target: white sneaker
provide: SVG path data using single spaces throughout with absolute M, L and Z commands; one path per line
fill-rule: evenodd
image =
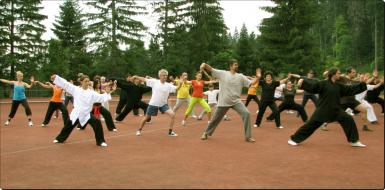
M 206 122 L 209 124 L 210 122 L 210 120 Z
M 101 121 L 105 121 L 105 119 L 104 118 L 100 118 Z
M 114 120 L 114 123 L 119 123 L 121 121 Z
M 182 124 L 181 122 L 182 126 L 185 126 L 186 122 L 185 120 L 182 120 Z
M 57 119 L 57 116 L 52 117 L 55 119 Z
M 146 124 L 151 124 L 152 122 L 153 121 L 149 121 L 147 122 L 146 120 Z
M 53 139 L 53 143 L 59 143 L 59 141 L 55 139 L 54 141 Z
M 28 122 L 29 127 L 32 127 L 33 126 L 33 122 L 31 121 Z
M 197 117 L 197 120 L 202 120 L 203 118 L 204 117 L 199 117 L 201 116 Z
M 42 123 L 41 127 L 45 127 L 47 125 L 43 124 Z
M 352 116 L 354 116 L 353 110 L 349 108 L 348 108 L 344 111 L 347 113 Z
M 294 114 L 295 112 L 291 110 L 289 110 L 288 113 L 290 114 Z
M 105 147 L 109 146 L 104 142 L 100 144 L 100 146 Z
M 179 135 L 177 134 L 173 131 L 172 130 L 170 134 L 169 132 L 169 136 L 175 137 Z
M 116 128 L 111 131 L 115 132 L 118 131 Z
M 225 114 L 224 119 L 225 121 L 229 121 L 231 119 L 226 115 Z
M 282 126 L 280 126 L 276 128 L 280 129 L 283 129 L 285 127 Z
M 259 110 L 257 110 L 256 113 L 259 113 Z
M 5 126 L 9 126 L 10 122 L 8 119 L 5 123 Z
M 289 145 L 296 146 L 299 144 L 295 142 L 291 139 L 289 139 L 288 142 Z
M 199 118 L 195 115 L 192 115 L 192 117 L 196 119 L 197 118 Z
M 258 128 L 259 126 L 255 124 L 253 126 L 254 128 Z
M 359 141 L 358 141 L 354 143 L 350 143 L 351 146 L 354 147 L 365 147 L 367 146 L 363 144 Z
M 136 132 L 136 136 L 141 136 L 141 130 L 139 130 Z

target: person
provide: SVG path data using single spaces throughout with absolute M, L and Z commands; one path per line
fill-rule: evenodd
M 64 90 L 65 98 L 64 102 L 66 109 L 69 103 L 70 101 L 73 107 L 74 102 L 73 100 L 73 96 L 69 93 L 65 91 Z M 72 84 L 74 84 L 73 81 L 73 80 L 68 81 Z
M 376 103 L 380 105 L 382 110 L 381 113 L 381 115 L 384 115 L 384 99 L 380 97 L 381 92 L 385 91 L 384 90 L 384 83 L 382 83 L 379 87 L 374 89 L 367 92 L 367 96 L 365 98 L 366 101 L 372 104 Z M 377 77 L 375 73 L 373 80 L 370 80 L 372 81 L 368 83 L 371 85 L 376 85 L 380 83 L 382 81 L 378 78 L 378 74 Z
M 289 79 L 291 75 L 289 73 L 288 77 L 279 81 L 275 81 L 273 78 L 273 74 L 269 71 L 267 71 L 264 76 L 264 80 L 260 79 L 259 84 L 262 88 L 262 92 L 261 101 L 258 114 L 255 122 L 254 127 L 260 127 L 260 126 L 262 119 L 267 107 L 268 107 L 272 110 L 274 117 L 277 130 L 278 129 L 282 129 L 283 127 L 282 125 L 281 127 L 280 117 L 280 113 L 279 115 L 278 110 L 274 100 L 274 93 L 276 90 L 276 88 L 283 84 Z M 261 73 L 260 69 L 257 74 L 259 78 L 260 78 L 261 74 Z
M 5 126 L 9 126 L 11 120 L 15 115 L 20 104 L 24 107 L 28 120 L 28 124 L 31 128 L 33 125 L 32 118 L 32 113 L 27 100 L 25 93 L 25 88 L 29 88 L 28 89 L 32 88 L 32 87 L 34 83 L 34 77 L 32 76 L 31 75 L 30 80 L 31 84 L 27 84 L 26 82 L 23 82 L 23 74 L 21 71 L 17 71 L 16 74 L 16 81 L 11 81 L 3 79 L 0 79 L 0 83 L 1 82 L 8 84 L 13 85 L 13 96 L 11 110 L 9 114 L 8 118 L 5 123 Z
M 302 90 L 294 88 L 292 83 L 289 79 L 286 83 L 284 88 L 275 88 L 283 92 L 283 99 L 282 103 L 278 106 L 278 113 L 280 113 L 285 110 L 289 110 L 288 109 L 297 111 L 300 115 L 303 122 L 306 122 L 308 118 L 307 114 L 303 107 L 299 104 L 296 103 L 294 99 L 296 94 L 299 93 L 299 94 L 305 92 Z M 267 117 L 272 120 L 274 116 L 274 114 L 272 113 Z
M 90 114 L 94 103 L 99 103 L 111 100 L 110 89 L 109 87 L 106 88 L 106 92 L 102 94 L 96 92 L 89 89 L 89 77 L 83 74 L 79 77 L 80 87 L 74 85 L 70 83 L 66 80 L 55 74 L 51 76 L 51 80 L 55 83 L 54 84 L 68 92 L 73 95 L 74 99 L 74 107 L 70 115 L 70 118 L 66 121 L 64 126 L 60 133 L 55 139 L 52 143 L 63 143 L 69 136 L 74 128 L 79 122 L 82 127 L 83 125 L 90 124 L 93 129 L 95 134 L 96 144 L 98 146 L 106 147 L 107 145 L 104 138 L 104 135 L 100 120 L 96 118 L 91 114 Z
M 46 84 L 44 84 L 39 81 L 34 82 L 37 83 L 44 88 L 51 89 L 53 90 L 53 94 L 51 99 L 50 100 L 46 114 L 43 122 L 41 126 L 44 127 L 49 124 L 50 121 L 52 116 L 55 111 L 60 110 L 62 114 L 63 124 L 63 126 L 68 119 L 69 115 L 68 116 L 68 111 L 63 103 L 61 99 L 61 97 L 63 93 L 63 89 L 52 84 L 48 82 L 46 82 Z
M 207 81 L 201 80 L 202 78 L 202 74 L 201 72 L 197 72 L 195 77 L 196 79 L 197 80 L 188 81 L 184 81 L 188 84 L 191 84 L 193 87 L 193 92 L 191 100 L 187 109 L 186 110 L 184 119 L 182 121 L 182 126 L 185 126 L 186 121 L 188 117 L 191 113 L 196 103 L 199 103 L 203 108 L 207 114 L 208 116 L 208 123 L 211 119 L 211 109 L 210 107 L 204 99 L 203 96 L 203 89 L 205 84 L 212 84 L 218 82 L 216 81 Z
M 106 77 L 102 76 L 100 78 L 100 84 L 101 82 L 100 89 L 102 91 L 104 91 L 106 87 L 106 86 L 111 85 L 109 84 L 111 83 L 106 81 Z M 102 105 L 105 109 L 109 111 L 110 106 L 109 101 L 102 103 Z
M 173 127 L 175 118 L 175 113 L 169 108 L 168 103 L 168 98 L 170 93 L 175 93 L 178 88 L 179 90 L 181 82 L 178 86 L 166 82 L 168 74 L 168 70 L 162 69 L 158 71 L 159 79 L 153 79 L 136 76 L 135 75 L 133 80 L 138 79 L 145 82 L 147 86 L 152 88 L 152 95 L 144 118 L 141 120 L 140 127 L 135 134 L 138 136 L 142 135 L 142 131 L 146 123 L 152 116 L 156 116 L 158 113 L 158 109 L 162 113 L 166 113 L 170 118 L 169 128 L 168 135 L 174 137 L 179 136 L 173 131 Z
M 252 84 L 251 85 L 248 90 L 248 95 L 246 99 L 245 106 L 247 107 L 252 99 L 253 100 L 257 103 L 258 107 L 260 107 L 260 101 L 257 95 L 257 90 L 259 85 L 258 81 L 256 81 Z M 258 111 L 257 112 L 258 114 Z
M 288 140 L 288 144 L 295 146 L 302 142 L 312 135 L 320 126 L 326 122 L 330 123 L 335 121 L 339 122 L 343 129 L 349 144 L 354 147 L 364 147 L 366 146 L 359 141 L 359 136 L 357 128 L 352 116 L 348 115 L 340 106 L 340 101 L 341 97 L 354 95 L 359 93 L 365 91 L 367 87 L 365 83 L 360 83 L 352 85 L 345 85 L 337 82 L 342 74 L 338 68 L 330 68 L 327 75 L 328 80 L 317 81 L 307 80 L 306 77 L 302 77 L 298 82 L 299 88 L 314 94 L 319 94 L 319 99 L 317 106 L 310 119 L 295 132 Z
M 144 85 L 140 84 L 140 80 L 137 78 L 132 77 L 125 81 L 126 80 L 112 78 L 110 79 L 116 81 L 117 87 L 121 88 L 123 93 L 123 90 L 127 95 L 127 100 L 123 110 L 115 119 L 115 122 L 120 122 L 134 109 L 141 109 L 146 113 L 148 106 L 148 104 L 141 100 L 143 95 L 144 94 L 151 91 L 151 88 L 148 87 Z M 151 118 L 146 121 L 149 122 Z
M 104 107 L 102 103 L 98 102 L 97 102 L 93 104 L 93 107 L 91 113 L 95 118 L 100 120 L 102 121 L 104 120 L 106 124 L 108 131 L 115 132 L 117 131 L 117 129 L 114 123 L 110 112 Z M 101 81 L 97 80 L 96 80 L 94 81 L 93 82 L 93 91 L 97 92 L 97 93 L 101 94 L 105 93 L 105 89 L 109 87 L 112 83 L 109 82 L 109 84 L 105 86 L 104 90 L 101 90 Z M 79 123 L 77 129 L 83 130 L 86 128 L 87 124 L 86 124 L 82 126 Z M 111 94 L 116 90 L 110 90 L 109 94 Z
M 177 97 L 176 102 L 173 108 L 173 112 L 176 113 L 178 109 L 182 106 L 183 103 L 187 103 L 187 105 L 189 105 L 191 101 L 190 90 L 192 85 L 191 83 L 187 83 L 188 79 L 188 75 L 187 72 L 183 72 L 179 80 L 175 80 L 174 82 L 175 86 L 178 86 L 180 81 L 182 81 L 181 85 L 180 83 L 180 87 L 177 91 Z M 194 112 L 194 108 L 191 113 L 192 113 L 192 117 L 197 118 L 197 117 Z
M 212 110 L 213 107 L 217 107 L 218 101 L 217 103 L 217 99 L 219 92 L 219 90 L 214 89 L 214 85 L 210 84 L 212 85 L 209 85 L 209 90 L 204 92 L 203 94 L 207 96 L 208 105 L 209 105 Z M 203 110 L 202 111 L 198 117 L 197 119 L 200 120 L 202 120 L 203 116 L 207 113 L 205 112 L 207 111 Z M 230 120 L 230 119 L 226 114 L 224 116 L 224 120 Z
M 368 91 L 370 91 L 375 90 L 375 89 L 380 87 L 383 83 L 383 78 L 379 83 L 375 85 L 370 85 L 369 83 L 375 78 L 369 79 L 369 73 L 360 75 L 360 82 L 364 82 L 367 83 L 367 90 L 358 94 L 355 95 L 355 99 L 366 108 L 367 112 L 367 120 L 372 124 L 379 124 L 376 116 L 374 110 L 373 106 L 368 102 L 365 99 L 366 96 Z
M 251 131 L 251 127 L 250 114 L 246 107 L 241 100 L 241 94 L 243 86 L 249 88 L 251 83 L 256 81 L 250 81 L 247 77 L 242 74 L 237 73 L 238 69 L 238 61 L 234 59 L 230 59 L 228 63 L 229 65 L 229 71 L 215 69 L 206 63 L 202 63 L 200 67 L 200 71 L 206 71 L 211 72 L 212 76 L 216 78 L 219 82 L 219 97 L 217 107 L 213 116 L 211 120 L 206 127 L 206 128 L 201 137 L 202 141 L 208 139 L 208 136 L 212 136 L 219 123 L 230 108 L 235 110 L 242 118 L 244 130 L 245 140 L 247 142 L 256 142 L 252 137 Z
M 316 95 L 306 91 L 304 91 L 301 105 L 304 109 L 305 108 L 308 101 L 310 99 L 313 103 L 315 106 L 317 103 L 318 99 Z M 314 74 L 313 70 L 309 70 L 309 72 L 307 74 L 307 80 L 317 80 L 314 78 Z M 299 112 L 297 116 L 301 115 L 299 114 Z

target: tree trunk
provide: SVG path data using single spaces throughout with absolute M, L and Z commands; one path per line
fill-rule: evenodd
M 15 19 L 14 12 L 14 5 L 13 0 L 9 1 L 11 2 L 11 26 L 10 31 L 11 29 L 10 40 L 10 50 L 11 66 L 11 70 L 10 77 L 12 81 L 15 77 L 15 56 L 14 51 L 15 47 L 14 42 L 14 31 L 15 27 L 14 23 Z

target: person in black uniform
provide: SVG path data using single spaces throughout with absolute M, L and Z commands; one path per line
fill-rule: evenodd
M 259 87 L 260 85 L 262 89 L 262 93 L 261 97 L 259 110 L 254 127 L 259 127 L 261 123 L 261 121 L 267 107 L 269 106 L 273 113 L 275 121 L 276 127 L 280 129 L 284 127 L 281 126 L 280 119 L 280 115 L 274 100 L 274 94 L 275 90 L 280 84 L 284 84 L 290 77 L 290 73 L 288 77 L 289 78 L 282 79 L 281 81 L 277 81 L 273 80 L 273 75 L 271 72 L 267 71 L 264 76 L 264 80 L 260 79 L 259 82 Z M 261 74 L 259 69 L 258 71 L 257 76 L 258 77 L 260 78 Z
M 285 86 L 282 90 L 283 94 L 283 102 L 279 105 L 278 109 L 278 113 L 280 113 L 285 110 L 293 110 L 297 111 L 300 115 L 302 120 L 305 122 L 307 121 L 308 117 L 302 105 L 296 103 L 294 99 L 296 94 L 299 93 L 303 93 L 304 91 L 305 90 L 300 90 L 293 87 L 293 85 L 291 81 L 287 81 L 286 84 L 286 88 Z M 272 120 L 274 116 L 272 112 L 268 117 L 268 121 L 271 117 L 271 121 Z M 276 89 L 280 90 L 279 88 Z
M 366 83 L 360 83 L 352 85 L 345 85 L 337 82 L 341 74 L 340 70 L 336 68 L 332 68 L 327 72 L 328 80 L 316 81 L 307 80 L 306 77 L 302 77 L 298 82 L 298 86 L 302 89 L 315 94 L 319 94 L 319 100 L 316 109 L 310 119 L 293 134 L 288 141 L 288 144 L 295 146 L 302 142 L 312 135 L 323 123 L 328 122 L 328 123 L 336 121 L 340 123 L 351 146 L 358 147 L 364 147 L 366 146 L 359 141 L 359 136 L 357 128 L 352 116 L 348 115 L 340 106 L 340 99 L 344 96 L 351 96 L 362 92 L 367 89 Z
M 148 87 L 141 84 L 140 85 L 140 81 L 136 79 L 132 81 L 131 78 L 129 81 L 125 81 L 120 79 L 117 79 L 117 87 L 121 88 L 128 95 L 126 104 L 122 112 L 116 116 L 115 121 L 119 122 L 123 120 L 128 114 L 132 109 L 142 109 L 145 114 L 148 106 L 148 104 L 142 101 L 141 101 L 143 94 L 148 92 L 152 89 Z M 146 121 L 149 123 L 150 119 Z M 114 80 L 116 79 L 111 79 Z

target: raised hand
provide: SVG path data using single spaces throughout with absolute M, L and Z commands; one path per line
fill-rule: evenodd
M 34 81 L 34 76 L 31 76 L 30 78 L 30 82 L 33 83 L 34 83 L 35 79 Z

